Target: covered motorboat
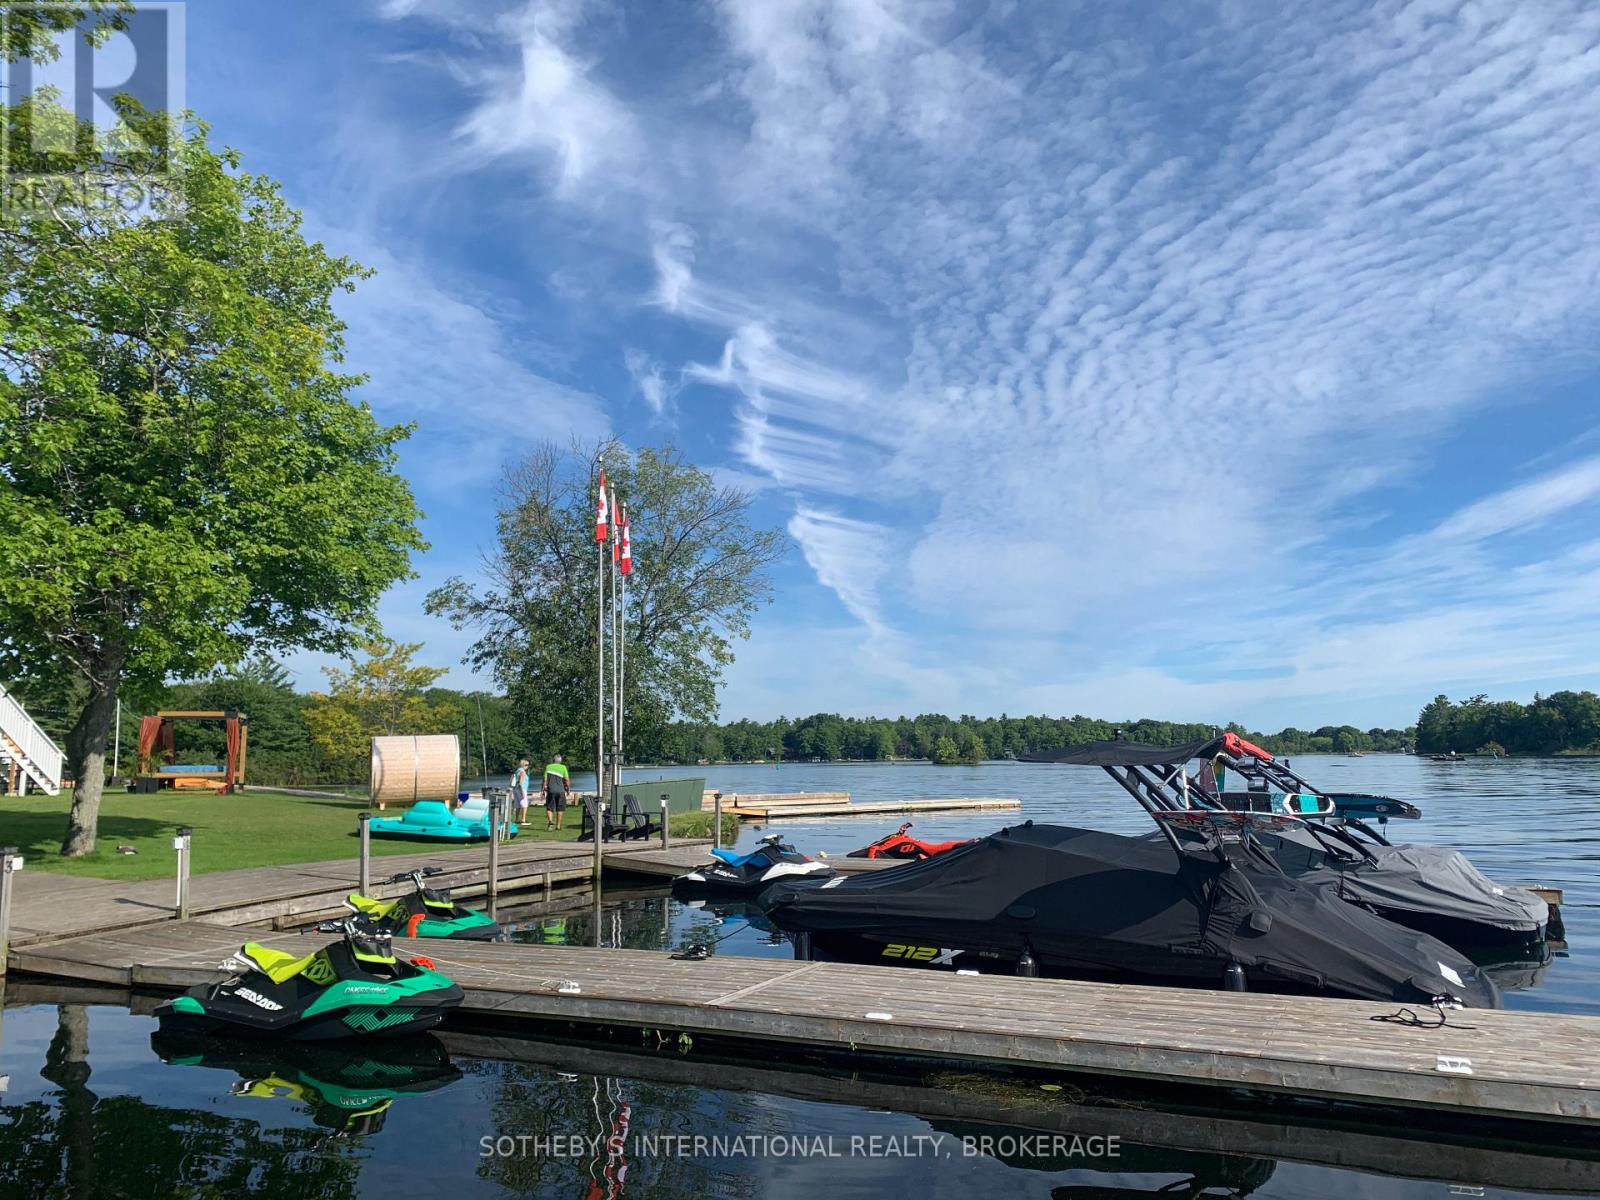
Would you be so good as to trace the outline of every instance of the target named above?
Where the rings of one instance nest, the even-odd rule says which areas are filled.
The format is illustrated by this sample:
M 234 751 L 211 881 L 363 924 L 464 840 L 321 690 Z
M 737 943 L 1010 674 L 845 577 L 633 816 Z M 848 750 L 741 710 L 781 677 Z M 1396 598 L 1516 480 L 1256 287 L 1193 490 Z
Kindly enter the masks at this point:
M 1385 824 L 1391 815 L 1414 820 L 1421 810 L 1388 797 L 1321 792 L 1267 751 L 1234 734 L 1227 734 L 1176 747 L 1152 747 L 1120 741 L 1093 742 L 1041 756 L 1036 760 L 1101 766 L 1136 797 L 1166 811 L 1223 810 L 1279 814 L 1293 818 L 1263 832 L 1259 840 L 1290 877 L 1331 887 L 1343 898 L 1466 949 L 1511 941 L 1538 941 L 1544 939 L 1551 920 L 1548 903 L 1527 889 L 1497 883 L 1483 875 L 1458 851 L 1437 847 L 1391 844 L 1382 832 L 1354 813 L 1363 807 Z M 1228 790 L 1229 779 L 1243 780 L 1245 789 Z M 1199 771 L 1191 777 L 1186 766 L 1198 760 Z
M 1030 822 L 891 870 L 837 877 L 824 883 L 775 883 L 759 901 L 776 926 L 797 937 L 797 948 L 820 957 L 881 964 L 1305 993 L 1406 1002 L 1499 1007 L 1500 992 L 1466 957 L 1440 942 L 1341 900 L 1327 888 L 1293 881 L 1256 845 L 1255 831 L 1285 819 L 1256 813 L 1154 813 L 1163 836 L 1153 839 Z

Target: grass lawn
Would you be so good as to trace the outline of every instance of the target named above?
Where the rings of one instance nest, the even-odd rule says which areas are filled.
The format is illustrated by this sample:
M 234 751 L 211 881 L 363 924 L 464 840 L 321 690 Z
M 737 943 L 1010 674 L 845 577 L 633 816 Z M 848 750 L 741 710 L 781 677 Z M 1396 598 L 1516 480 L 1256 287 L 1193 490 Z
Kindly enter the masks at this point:
M 357 816 L 368 808 L 365 795 L 342 799 L 288 795 L 247 789 L 231 796 L 163 791 L 148 795 L 108 789 L 102 803 L 95 854 L 77 859 L 63 859 L 58 853 L 72 799 L 67 792 L 57 796 L 0 796 L 0 844 L 17 845 L 27 858 L 27 868 L 113 879 L 138 880 L 173 876 L 176 856 L 170 841 L 179 826 L 193 827 L 191 870 L 196 874 L 221 870 L 357 857 Z M 460 846 L 374 838 L 371 843 L 374 856 L 425 851 L 449 854 Z M 559 835 L 545 832 L 542 811 L 519 837 L 576 839 L 582 816 L 569 807 L 566 826 Z M 116 854 L 117 845 L 133 846 L 137 855 Z M 384 815 L 399 816 L 405 809 L 392 806 Z

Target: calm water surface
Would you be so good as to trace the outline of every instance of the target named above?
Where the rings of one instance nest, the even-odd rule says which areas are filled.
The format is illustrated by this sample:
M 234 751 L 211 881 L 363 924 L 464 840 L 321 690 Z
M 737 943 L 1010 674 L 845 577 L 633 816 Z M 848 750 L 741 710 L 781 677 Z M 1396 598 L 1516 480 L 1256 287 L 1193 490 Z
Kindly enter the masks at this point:
M 1219 1133 L 1196 1116 L 1160 1117 L 1112 1107 L 1062 1108 L 1064 1092 L 1006 1098 L 1005 1104 L 1046 1114 L 1024 1120 L 941 1079 L 939 1096 L 962 1096 L 955 1116 L 897 1091 L 810 1076 L 774 1083 L 773 1063 L 710 1063 L 691 1045 L 576 1046 L 451 1032 L 421 1046 L 307 1052 L 269 1046 L 164 1062 L 150 1043 L 155 1021 L 96 992 L 65 1004 L 61 994 L 12 981 L 0 1039 L 0 1197 L 467 1196 L 613 1197 L 1010 1196 L 1079 1200 L 1140 1197 L 1404 1198 L 1467 1195 L 1600 1194 L 1593 1144 L 1570 1160 L 1519 1159 L 1509 1149 L 1444 1151 L 1349 1132 L 1229 1125 Z M 1330 789 L 1383 791 L 1422 804 L 1425 820 L 1399 827 L 1407 839 L 1459 847 L 1495 878 L 1564 887 L 1571 956 L 1556 960 L 1532 989 L 1510 995 L 1512 1006 L 1600 1012 L 1600 983 L 1590 958 L 1600 905 L 1600 762 L 1530 761 L 1444 765 L 1391 756 L 1298 759 L 1307 776 Z M 1023 799 L 1022 817 L 1141 833 L 1150 823 L 1100 771 L 996 763 L 977 768 L 830 765 L 701 769 L 723 791 L 849 790 L 858 798 L 1005 794 Z M 651 947 L 715 941 L 715 952 L 788 956 L 791 950 L 742 908 L 686 907 L 644 890 L 614 890 L 599 908 L 583 896 L 503 911 L 518 940 Z M 895 817 L 784 824 L 801 847 L 841 854 L 895 827 Z M 937 814 L 918 820 L 917 832 L 936 839 L 985 833 L 1014 816 Z M 1006 1116 L 1013 1124 L 974 1124 L 973 1113 Z M 1115 1158 L 1094 1137 L 1121 1136 Z

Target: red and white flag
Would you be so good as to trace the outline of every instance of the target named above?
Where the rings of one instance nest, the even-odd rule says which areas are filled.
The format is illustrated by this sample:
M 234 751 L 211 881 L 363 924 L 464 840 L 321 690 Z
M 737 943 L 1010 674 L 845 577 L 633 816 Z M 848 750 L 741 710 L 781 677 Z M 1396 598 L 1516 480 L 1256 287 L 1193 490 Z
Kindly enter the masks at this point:
M 608 497 L 606 478 L 602 468 L 599 481 L 599 495 L 596 508 L 596 524 L 595 541 L 602 544 L 607 540 L 609 520 Z
M 630 530 L 630 524 L 625 507 L 622 512 L 619 567 L 621 574 L 625 577 L 631 575 L 632 565 Z
M 610 529 L 614 565 L 620 561 L 620 544 L 622 533 L 621 511 L 618 506 L 613 490 L 609 495 L 609 501 L 612 521 Z

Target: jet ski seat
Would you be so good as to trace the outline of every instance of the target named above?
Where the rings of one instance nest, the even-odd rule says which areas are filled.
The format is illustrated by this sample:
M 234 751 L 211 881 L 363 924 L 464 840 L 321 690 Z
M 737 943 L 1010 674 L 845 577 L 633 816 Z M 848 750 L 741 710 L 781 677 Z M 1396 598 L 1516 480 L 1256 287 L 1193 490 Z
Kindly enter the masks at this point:
M 711 850 L 712 856 L 732 867 L 738 868 L 747 862 L 760 850 L 743 853 L 737 853 L 731 849 L 715 848 Z
M 457 820 L 476 823 L 480 822 L 487 823 L 489 819 L 489 802 L 487 797 L 481 796 L 475 796 L 467 799 L 458 804 L 453 813 Z
M 317 951 L 299 958 L 288 952 L 254 943 L 245 943 L 239 953 L 240 957 L 248 959 L 276 983 L 283 983 L 305 971 L 317 956 Z

